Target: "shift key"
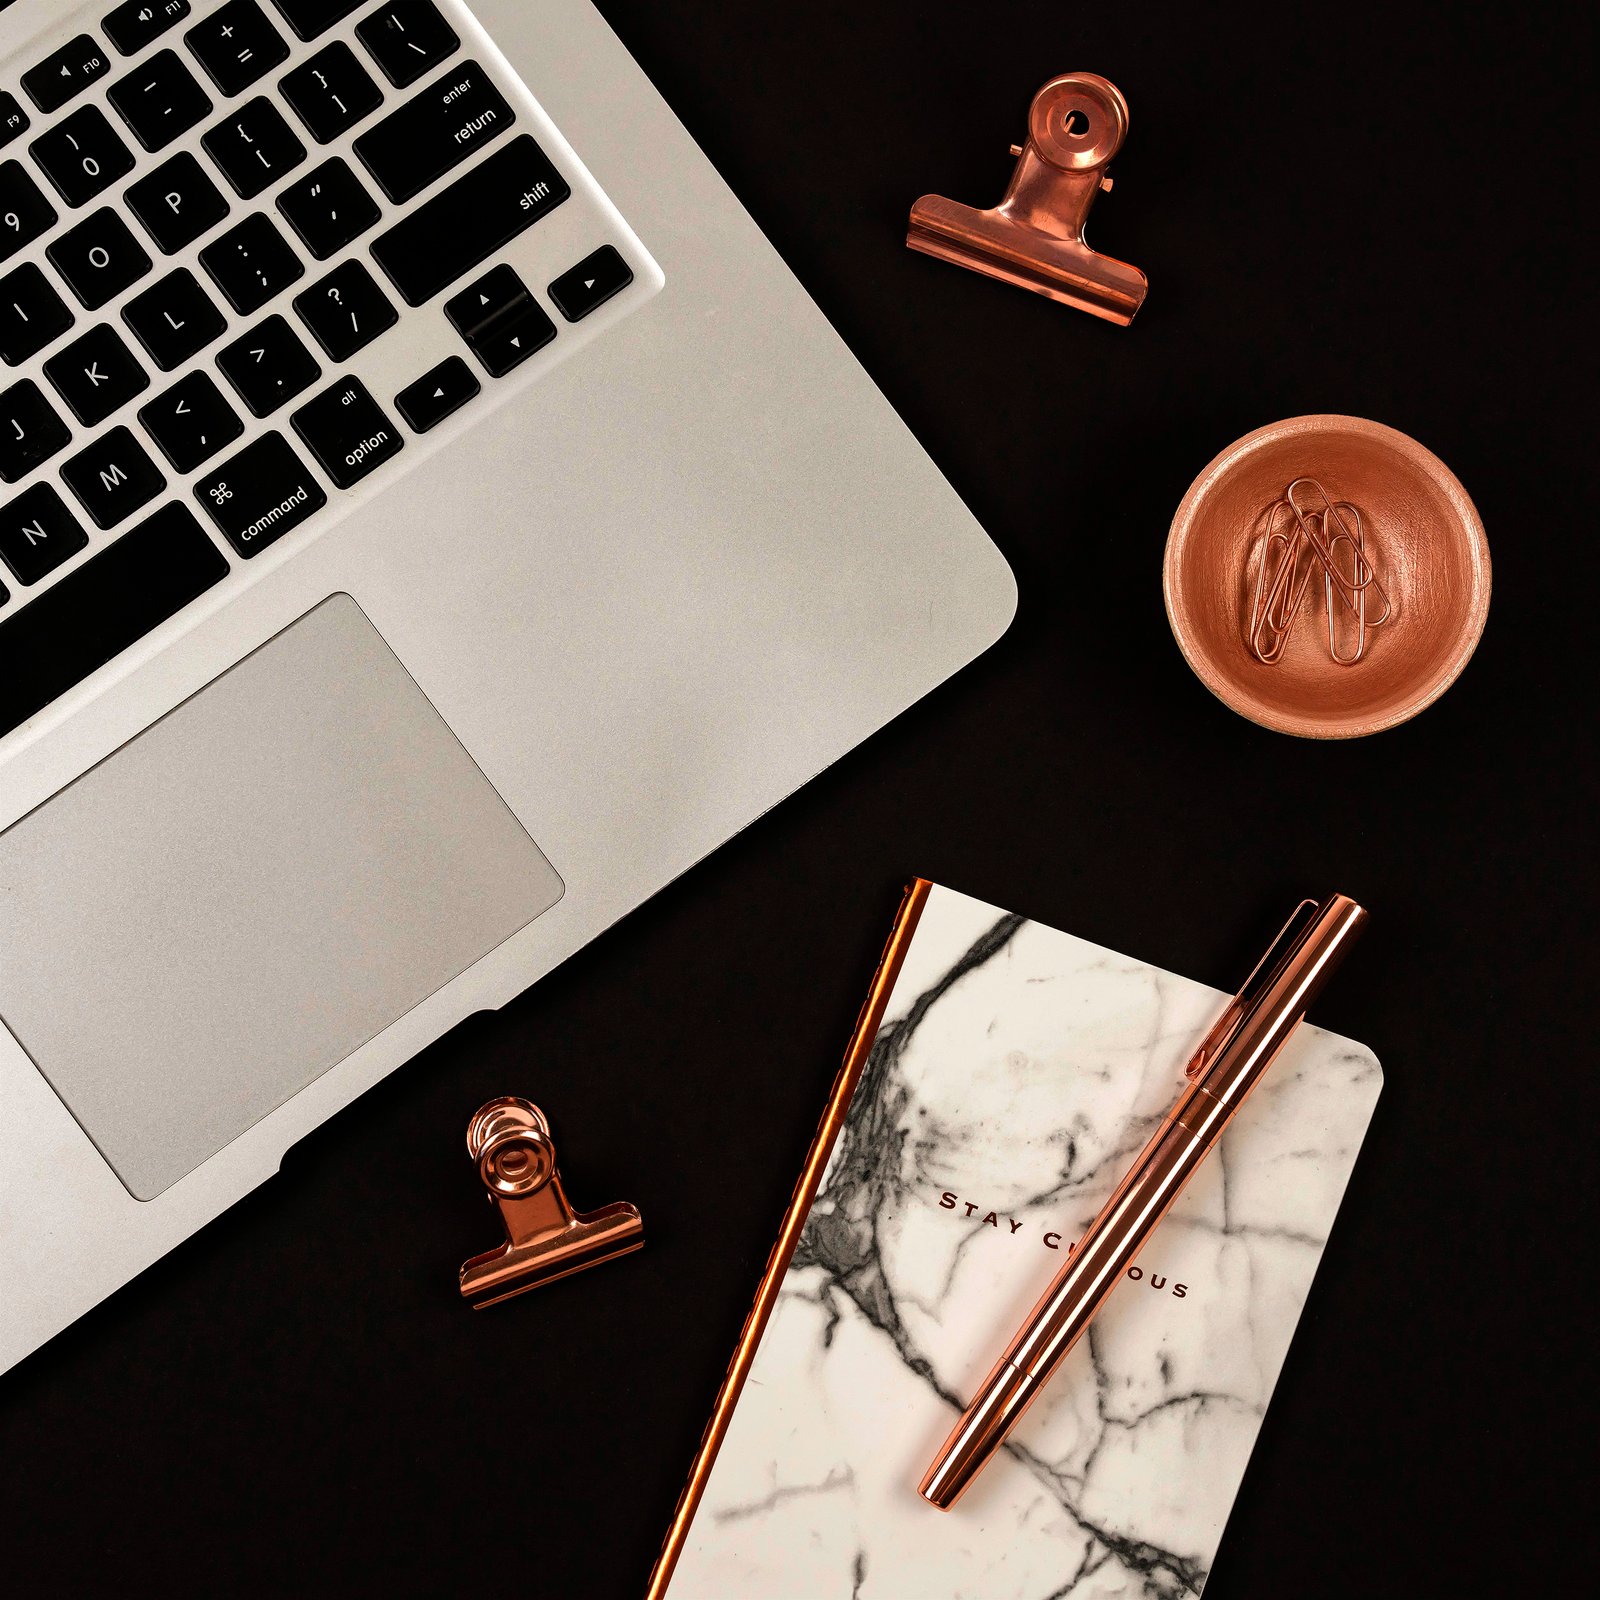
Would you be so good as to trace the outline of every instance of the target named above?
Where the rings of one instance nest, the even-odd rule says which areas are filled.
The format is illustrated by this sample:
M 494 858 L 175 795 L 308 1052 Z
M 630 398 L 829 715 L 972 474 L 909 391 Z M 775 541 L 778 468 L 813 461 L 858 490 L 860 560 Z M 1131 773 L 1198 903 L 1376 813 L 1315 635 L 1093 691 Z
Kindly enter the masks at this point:
M 250 558 L 312 515 L 326 503 L 326 495 L 280 433 L 272 432 L 259 439 L 195 484 L 194 494 L 216 525 L 242 557 Z
M 523 133 L 497 149 L 372 243 L 372 254 L 409 305 L 419 305 L 475 267 L 570 196 L 570 188 L 531 136 Z

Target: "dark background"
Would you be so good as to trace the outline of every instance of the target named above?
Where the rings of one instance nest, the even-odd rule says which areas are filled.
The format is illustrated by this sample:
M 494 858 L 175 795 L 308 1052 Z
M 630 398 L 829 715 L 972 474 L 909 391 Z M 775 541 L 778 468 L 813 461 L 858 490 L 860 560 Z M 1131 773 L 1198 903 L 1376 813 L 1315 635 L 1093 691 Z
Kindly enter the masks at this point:
M 1371 907 L 1373 927 L 1317 1016 L 1377 1049 L 1388 1083 L 1224 1542 L 1207 1600 L 1453 1595 L 1480 1581 L 1533 1597 L 1576 1594 L 1589 1537 L 1574 1501 L 1585 1416 L 1593 1256 L 1575 1224 L 1591 1201 L 1594 743 L 1591 268 L 1577 246 L 1588 178 L 1589 52 L 1539 8 L 968 5 L 603 1 L 603 10 L 1012 562 L 1022 591 L 1016 624 L 992 652 L 500 1014 L 475 1018 L 292 1152 L 281 1175 L 6 1378 L 0 1398 L 0 1580 L 12 1593 L 264 1593 L 636 1595 L 642 1588 L 906 878 L 919 873 L 1222 987 L 1234 982 L 1298 896 L 1338 887 Z M 1490 535 L 1496 586 L 1484 642 L 1459 684 L 1416 722 L 1368 740 L 1323 746 L 1263 732 L 1217 704 L 1185 668 L 1164 621 L 1159 564 L 1169 518 L 1191 478 L 1221 446 L 1261 423 L 1307 411 L 1351 411 L 1402 428 L 1444 457 L 1474 496 Z M 1034 88 L 1074 67 L 1109 75 L 1131 102 L 1132 131 L 1090 235 L 1152 280 L 1137 324 L 1123 330 L 903 250 L 906 208 L 925 190 L 985 205 L 1000 197 Z M 460 1141 L 468 1113 L 498 1092 L 531 1093 L 552 1113 L 576 1202 L 638 1201 L 649 1225 L 645 1253 L 478 1318 L 454 1298 L 456 1264 L 495 1239 Z

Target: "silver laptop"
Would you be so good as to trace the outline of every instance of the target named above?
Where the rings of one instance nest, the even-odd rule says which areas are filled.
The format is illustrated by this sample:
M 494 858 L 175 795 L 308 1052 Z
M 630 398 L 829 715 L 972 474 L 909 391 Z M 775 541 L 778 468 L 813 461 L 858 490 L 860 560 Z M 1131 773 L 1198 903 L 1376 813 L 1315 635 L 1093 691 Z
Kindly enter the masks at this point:
M 267 1177 L 296 1141 L 470 1012 L 499 1006 L 990 644 L 1014 611 L 1009 569 L 586 0 L 97 0 L 12 0 L 0 8 L 0 1201 L 0 1368 L 11 1365 Z

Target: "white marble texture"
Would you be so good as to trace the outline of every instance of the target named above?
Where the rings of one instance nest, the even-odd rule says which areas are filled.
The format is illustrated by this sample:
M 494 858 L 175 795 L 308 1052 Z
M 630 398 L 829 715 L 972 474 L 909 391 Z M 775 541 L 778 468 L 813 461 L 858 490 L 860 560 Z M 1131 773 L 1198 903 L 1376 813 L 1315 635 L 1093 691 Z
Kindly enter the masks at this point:
M 1377 1096 L 1382 1073 L 1368 1049 L 1308 1025 L 1300 1029 L 1139 1260 L 1007 1447 L 951 1513 L 935 1512 L 916 1495 L 916 1483 L 959 1410 L 1176 1093 L 1182 1066 L 1223 1003 L 1217 992 L 944 889 L 933 890 L 669 1590 L 670 1600 L 1165 1600 L 1200 1592 Z

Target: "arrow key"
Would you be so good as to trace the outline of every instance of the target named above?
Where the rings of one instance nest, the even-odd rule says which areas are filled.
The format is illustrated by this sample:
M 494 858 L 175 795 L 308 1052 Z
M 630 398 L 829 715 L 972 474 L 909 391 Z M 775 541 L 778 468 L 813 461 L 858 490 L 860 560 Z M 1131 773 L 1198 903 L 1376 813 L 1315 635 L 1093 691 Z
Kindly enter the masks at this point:
M 463 359 L 452 355 L 402 390 L 395 398 L 396 408 L 409 426 L 417 433 L 427 432 L 480 392 L 479 382 Z
M 264 417 L 315 381 L 320 375 L 319 365 L 282 315 L 273 315 L 219 352 L 216 363 L 255 417 Z
M 569 322 L 577 322 L 633 282 L 633 273 L 615 247 L 606 245 L 597 250 L 549 285 L 548 292 L 550 299 Z
M 138 419 L 178 473 L 191 471 L 243 433 L 243 424 L 207 373 L 198 369 L 139 410 Z

